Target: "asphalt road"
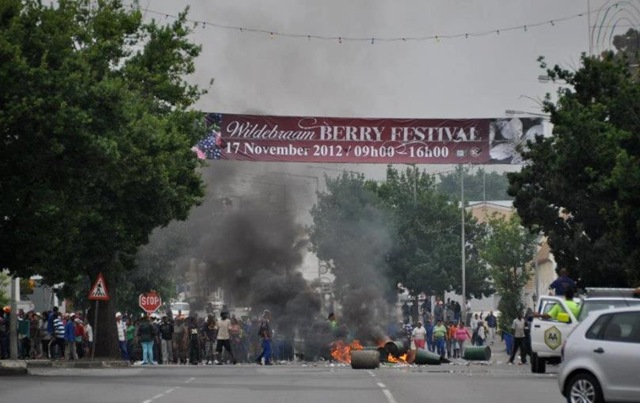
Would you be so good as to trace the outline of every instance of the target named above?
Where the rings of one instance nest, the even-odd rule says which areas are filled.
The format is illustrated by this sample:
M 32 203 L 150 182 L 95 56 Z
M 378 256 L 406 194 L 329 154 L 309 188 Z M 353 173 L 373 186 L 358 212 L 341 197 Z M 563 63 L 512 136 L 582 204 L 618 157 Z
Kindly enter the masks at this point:
M 551 403 L 564 401 L 558 390 L 553 366 L 550 373 L 542 375 L 532 374 L 526 366 L 508 366 L 502 362 L 493 361 L 489 364 L 463 362 L 438 366 L 399 366 L 385 365 L 375 370 L 354 370 L 347 365 L 287 363 L 267 367 L 249 364 L 233 366 L 162 366 L 94 369 L 80 368 L 32 368 L 27 376 L 0 377 L 0 402 L 53 402 L 76 403 L 111 402 L 118 403 L 227 402 L 273 402 L 336 403 L 340 402 L 397 403 L 429 402 L 454 403 L 515 402 L 519 403 L 540 402 Z

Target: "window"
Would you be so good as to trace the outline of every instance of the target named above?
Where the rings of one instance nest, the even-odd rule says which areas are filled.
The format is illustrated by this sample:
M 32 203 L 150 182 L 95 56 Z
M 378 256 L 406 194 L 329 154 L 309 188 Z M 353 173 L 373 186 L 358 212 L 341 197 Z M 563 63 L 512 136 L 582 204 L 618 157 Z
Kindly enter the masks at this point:
M 640 311 L 635 312 L 628 312 L 605 315 L 603 315 L 596 320 L 589 329 L 586 334 L 587 339 L 598 339 L 606 341 L 621 342 L 640 343 Z

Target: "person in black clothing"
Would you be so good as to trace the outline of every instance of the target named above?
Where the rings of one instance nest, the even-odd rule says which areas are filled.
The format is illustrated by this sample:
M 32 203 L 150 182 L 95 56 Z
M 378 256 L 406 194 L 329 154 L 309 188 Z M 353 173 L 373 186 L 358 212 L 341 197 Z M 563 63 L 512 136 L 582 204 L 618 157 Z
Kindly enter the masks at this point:
M 161 346 L 162 363 L 165 364 L 174 363 L 173 354 L 172 341 L 173 337 L 174 329 L 173 323 L 169 321 L 167 316 L 163 316 L 162 321 L 159 327 Z
M 189 363 L 192 365 L 198 365 L 200 361 L 200 350 L 200 336 L 197 322 L 197 318 L 193 317 L 188 317 L 188 326 L 189 348 Z

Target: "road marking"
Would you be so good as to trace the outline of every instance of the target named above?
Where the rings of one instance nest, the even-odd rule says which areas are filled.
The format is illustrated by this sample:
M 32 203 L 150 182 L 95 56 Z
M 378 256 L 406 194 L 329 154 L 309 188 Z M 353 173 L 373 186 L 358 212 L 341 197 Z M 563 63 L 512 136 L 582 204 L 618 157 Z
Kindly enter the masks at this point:
M 152 403 L 153 401 L 158 399 L 173 392 L 175 390 L 180 388 L 178 387 L 174 387 L 170 389 L 169 389 L 166 391 L 153 397 L 153 398 L 144 401 L 141 403 Z M 194 379 L 196 378 L 191 378 Z
M 380 387 L 383 393 L 387 399 L 389 403 L 397 403 L 397 402 L 391 393 L 387 388 L 386 385 L 380 382 L 376 382 L 377 386 Z M 376 378 L 376 375 L 371 371 L 367 371 L 371 377 Z
M 389 402 L 390 403 L 397 403 L 396 401 L 389 390 L 388 389 L 384 389 L 382 390 L 386 397 Z
M 185 381 L 185 383 L 190 383 L 192 382 L 197 378 L 193 377 Z

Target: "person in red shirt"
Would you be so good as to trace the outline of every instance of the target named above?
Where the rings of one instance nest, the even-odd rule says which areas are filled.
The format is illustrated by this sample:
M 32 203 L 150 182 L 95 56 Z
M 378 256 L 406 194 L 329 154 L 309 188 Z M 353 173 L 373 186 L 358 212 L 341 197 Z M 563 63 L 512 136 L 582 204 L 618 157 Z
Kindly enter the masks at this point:
M 86 334 L 84 324 L 80 318 L 76 317 L 75 322 L 75 336 L 77 353 L 79 360 L 83 358 L 85 354 L 86 342 Z

